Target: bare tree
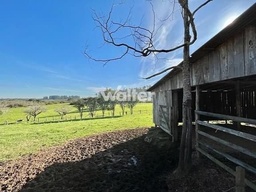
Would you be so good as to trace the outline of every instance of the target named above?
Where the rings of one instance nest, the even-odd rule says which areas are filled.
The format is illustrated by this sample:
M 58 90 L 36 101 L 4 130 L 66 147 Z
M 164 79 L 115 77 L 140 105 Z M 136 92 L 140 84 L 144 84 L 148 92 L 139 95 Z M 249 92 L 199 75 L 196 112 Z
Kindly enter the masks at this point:
M 138 102 L 137 100 L 132 100 L 127 102 L 127 106 L 130 110 L 130 114 L 133 114 L 133 109 Z
M 107 111 L 108 105 L 108 101 L 105 101 L 102 95 L 100 93 L 97 99 L 98 106 L 99 108 L 102 112 L 102 115 L 104 118 L 105 114 L 106 109 Z
M 7 108 L 7 105 L 3 103 L 0 103 L 0 115 L 2 115 L 8 112 L 9 108 L 8 106 Z M 5 120 L 5 124 L 8 124 L 8 122 L 9 121 Z
M 66 106 L 62 106 L 54 110 L 60 115 L 60 116 L 62 120 L 64 116 L 68 114 L 71 110 L 71 108 Z
M 6 105 L 1 103 L 0 106 L 0 115 L 4 115 L 3 114 L 8 112 L 8 107 Z
M 97 98 L 93 97 L 89 97 L 85 99 L 85 105 L 86 105 L 90 115 L 93 119 L 94 115 L 94 114 L 96 110 L 97 106 Z
M 183 63 L 181 67 L 183 75 L 183 121 L 183 125 L 181 141 L 180 146 L 179 165 L 176 171 L 177 174 L 184 174 L 190 170 L 191 164 L 192 142 L 192 120 L 191 107 L 192 99 L 191 94 L 190 71 L 190 47 L 197 39 L 197 31 L 195 26 L 194 17 L 197 12 L 203 7 L 213 0 L 207 0 L 193 11 L 189 7 L 188 0 L 177 0 L 182 10 L 182 15 L 184 31 L 184 38 L 183 43 L 177 46 L 169 48 L 156 48 L 153 37 L 156 31 L 156 29 L 151 30 L 140 26 L 129 25 L 129 16 L 123 23 L 112 21 L 111 17 L 113 10 L 114 5 L 106 18 L 98 16 L 99 15 L 95 14 L 94 19 L 98 26 L 101 30 L 103 38 L 105 42 L 116 47 L 124 47 L 124 52 L 120 55 L 114 58 L 106 59 L 100 59 L 92 57 L 86 50 L 85 55 L 90 59 L 101 62 L 106 63 L 117 60 L 121 59 L 128 54 L 132 54 L 135 56 L 139 56 L 146 57 L 152 54 L 167 53 L 183 48 Z M 126 42 L 119 42 L 124 38 L 117 38 L 116 35 L 119 34 L 121 29 L 130 29 L 131 33 L 129 36 L 133 38 L 134 42 L 132 45 Z M 174 68 L 175 67 L 171 67 L 166 69 L 159 73 L 153 75 L 147 78 L 148 79 Z M 152 12 L 155 14 L 152 3 Z M 154 17 L 153 22 L 155 22 L 155 15 Z M 172 9 L 170 6 L 170 13 Z M 192 35 L 189 33 L 192 32 Z
M 119 104 L 122 111 L 122 115 L 124 116 L 125 108 L 127 106 L 127 102 L 125 101 L 119 101 Z
M 35 105 L 27 107 L 24 111 L 26 114 L 26 118 L 28 122 L 32 116 L 34 121 L 35 121 L 36 117 L 43 112 L 47 111 L 45 110 L 47 109 L 43 106 L 39 105 Z
M 103 95 L 101 93 L 100 95 L 104 101 L 105 100 L 107 103 L 107 110 L 113 111 L 112 112 L 112 116 L 116 115 L 115 114 L 115 107 L 118 102 L 117 102 L 116 98 L 112 97 L 115 95 L 116 91 L 109 88 L 107 88 L 104 92 L 105 95 L 108 95 L 108 97 L 104 98 L 103 99 Z
M 83 113 L 85 105 L 85 101 L 82 99 L 80 99 L 78 100 L 74 102 L 73 101 L 73 105 L 77 108 L 80 115 L 80 119 L 84 118 L 83 117 Z
M 115 107 L 117 103 L 117 101 L 115 100 L 111 101 L 111 99 L 108 103 L 108 110 L 111 110 L 112 112 L 112 116 L 115 116 Z

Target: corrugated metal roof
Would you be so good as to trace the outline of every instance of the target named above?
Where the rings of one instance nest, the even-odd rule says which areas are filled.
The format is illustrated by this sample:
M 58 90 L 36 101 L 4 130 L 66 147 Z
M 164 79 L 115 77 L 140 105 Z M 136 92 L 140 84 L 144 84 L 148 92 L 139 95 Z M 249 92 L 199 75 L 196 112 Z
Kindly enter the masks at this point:
M 243 13 L 229 25 L 213 37 L 207 42 L 194 52 L 191 56 L 191 62 L 192 64 L 199 59 L 213 50 L 232 36 L 239 33 L 246 27 L 250 25 L 256 25 L 256 3 L 254 3 L 250 8 Z M 158 82 L 148 89 L 148 91 L 151 91 L 167 79 L 168 79 L 176 74 L 181 69 L 175 69 L 171 71 L 161 79 Z M 182 63 L 178 64 L 181 65 Z

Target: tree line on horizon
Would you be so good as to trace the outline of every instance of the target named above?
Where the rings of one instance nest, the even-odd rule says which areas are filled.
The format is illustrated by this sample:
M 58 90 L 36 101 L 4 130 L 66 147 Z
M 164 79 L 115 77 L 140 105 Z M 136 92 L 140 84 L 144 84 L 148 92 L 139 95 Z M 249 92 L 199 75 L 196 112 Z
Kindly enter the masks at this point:
M 129 92 L 130 89 L 123 89 L 115 90 L 107 88 L 103 91 L 98 93 L 93 97 L 79 98 L 70 100 L 69 104 L 75 107 L 78 111 L 80 115 L 80 119 L 82 119 L 84 112 L 88 112 L 90 117 L 92 118 L 95 116 L 95 112 L 99 109 L 102 113 L 102 117 L 104 117 L 106 111 L 111 111 L 113 117 L 115 114 L 115 109 L 118 104 L 121 109 L 122 116 L 128 113 L 124 110 L 127 109 L 130 111 L 130 114 L 133 114 L 133 109 L 139 101 L 136 97 L 132 99 L 128 100 L 124 100 L 110 99 L 106 100 L 102 93 L 105 93 L 105 95 L 110 95 L 114 96 L 117 92 Z M 18 107 L 26 107 L 24 110 L 26 121 L 29 122 L 32 118 L 34 122 L 38 116 L 38 115 L 46 111 L 45 102 L 38 100 L 28 100 L 16 100 L 16 104 L 14 99 L 12 102 L 8 101 L 0 101 L 0 115 L 7 113 L 9 108 Z M 58 106 L 54 111 L 59 114 L 61 119 L 63 119 L 65 115 L 69 114 L 72 110 L 72 108 L 68 106 Z M 137 88 L 131 89 L 136 92 L 140 92 L 148 90 L 148 86 L 145 86 L 141 88 Z M 18 120 L 21 121 L 23 120 Z

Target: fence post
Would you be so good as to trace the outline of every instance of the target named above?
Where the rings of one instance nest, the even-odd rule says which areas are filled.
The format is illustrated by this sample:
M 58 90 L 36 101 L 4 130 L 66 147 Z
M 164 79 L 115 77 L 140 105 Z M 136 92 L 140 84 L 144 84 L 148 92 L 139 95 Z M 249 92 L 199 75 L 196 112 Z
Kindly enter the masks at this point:
M 197 149 L 199 145 L 198 144 L 199 138 L 198 131 L 200 128 L 197 122 L 198 121 L 200 117 L 199 114 L 195 113 L 195 121 L 196 137 L 196 147 Z M 196 100 L 195 104 L 196 106 L 195 105 L 196 110 L 200 110 L 200 90 L 199 86 L 196 86 Z M 201 155 L 199 151 L 197 151 L 197 157 L 200 158 L 201 158 Z
M 237 166 L 236 169 L 236 192 L 245 192 L 245 172 L 244 168 L 243 168 L 239 166 Z

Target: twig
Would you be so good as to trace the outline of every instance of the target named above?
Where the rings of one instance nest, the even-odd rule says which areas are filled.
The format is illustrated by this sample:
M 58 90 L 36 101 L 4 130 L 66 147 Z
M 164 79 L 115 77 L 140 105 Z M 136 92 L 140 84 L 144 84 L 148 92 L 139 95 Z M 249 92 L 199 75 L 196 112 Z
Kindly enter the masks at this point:
M 174 69 L 176 68 L 181 69 L 181 68 L 177 66 L 174 66 L 170 67 L 162 71 L 152 75 L 148 77 L 142 79 L 150 79 L 156 76 L 160 75 L 169 70 Z

